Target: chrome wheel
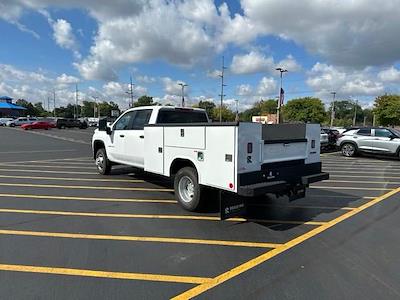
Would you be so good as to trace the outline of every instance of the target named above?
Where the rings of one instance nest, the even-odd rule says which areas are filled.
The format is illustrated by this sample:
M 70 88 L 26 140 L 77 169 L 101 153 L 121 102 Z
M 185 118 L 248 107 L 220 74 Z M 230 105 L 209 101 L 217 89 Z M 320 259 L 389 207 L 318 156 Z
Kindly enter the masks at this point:
M 104 167 L 104 165 L 105 159 L 103 154 L 101 153 L 99 153 L 96 158 L 95 162 L 97 167 L 99 171 L 103 171 Z
M 187 176 L 183 176 L 182 178 L 181 176 L 178 186 L 178 190 L 180 197 L 183 201 L 187 203 L 191 202 L 193 198 L 195 193 L 194 190 L 194 184 L 192 180 L 192 179 Z
M 346 144 L 342 146 L 342 154 L 347 157 L 349 157 L 354 156 L 355 152 L 355 147 L 351 144 Z

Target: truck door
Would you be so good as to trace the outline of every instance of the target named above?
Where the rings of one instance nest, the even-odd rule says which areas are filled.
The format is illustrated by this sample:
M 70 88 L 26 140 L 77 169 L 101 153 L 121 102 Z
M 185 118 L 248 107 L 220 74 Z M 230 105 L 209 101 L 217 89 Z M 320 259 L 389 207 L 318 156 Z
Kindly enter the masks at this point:
M 110 143 L 107 148 L 107 153 L 111 160 L 114 160 L 118 162 L 125 162 L 125 150 L 126 136 L 130 125 L 136 112 L 132 111 L 125 114 L 113 125 L 113 129 L 110 138 Z
M 152 109 L 144 109 L 142 110 L 137 110 L 131 122 L 129 130 L 126 131 L 124 151 L 124 157 L 128 164 L 133 165 L 140 168 L 144 168 L 144 125 L 148 124 L 152 113 Z

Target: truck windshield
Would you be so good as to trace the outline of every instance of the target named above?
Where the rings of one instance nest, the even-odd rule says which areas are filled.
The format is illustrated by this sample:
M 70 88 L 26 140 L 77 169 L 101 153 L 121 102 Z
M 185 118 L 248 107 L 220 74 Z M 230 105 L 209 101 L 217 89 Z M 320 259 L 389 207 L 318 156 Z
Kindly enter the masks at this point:
M 208 121 L 207 117 L 205 112 L 201 111 L 189 110 L 179 109 L 176 109 L 172 110 L 160 110 L 158 115 L 157 122 L 158 123 L 207 123 Z

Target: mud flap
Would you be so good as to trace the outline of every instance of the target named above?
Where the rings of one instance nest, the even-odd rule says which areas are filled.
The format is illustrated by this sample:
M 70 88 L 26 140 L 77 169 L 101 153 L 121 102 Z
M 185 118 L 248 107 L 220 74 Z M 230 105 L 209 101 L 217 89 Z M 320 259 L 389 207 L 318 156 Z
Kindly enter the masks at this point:
M 245 197 L 242 197 L 234 193 L 227 192 L 223 191 L 219 191 L 220 213 L 220 219 L 223 220 L 234 217 L 243 216 L 246 214 L 246 204 Z

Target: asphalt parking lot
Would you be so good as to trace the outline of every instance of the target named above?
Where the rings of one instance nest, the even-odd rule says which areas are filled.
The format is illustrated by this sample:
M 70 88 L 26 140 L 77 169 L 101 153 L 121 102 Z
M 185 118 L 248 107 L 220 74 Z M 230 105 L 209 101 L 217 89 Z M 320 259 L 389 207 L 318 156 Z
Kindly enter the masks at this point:
M 200 213 L 186 212 L 177 206 L 169 183 L 159 178 L 136 173 L 133 169 L 122 167 L 116 168 L 111 176 L 98 176 L 91 157 L 90 142 L 92 129 L 76 130 L 23 131 L 19 129 L 0 128 L 0 294 L 2 299 L 164 299 L 168 298 L 183 299 L 194 297 L 204 299 L 400 299 L 400 212 L 399 208 L 400 164 L 398 160 L 361 157 L 345 158 L 336 153 L 322 154 L 324 171 L 330 172 L 331 180 L 311 185 L 306 198 L 290 202 L 286 198 L 251 201 L 249 215 L 220 222 L 214 209 Z

